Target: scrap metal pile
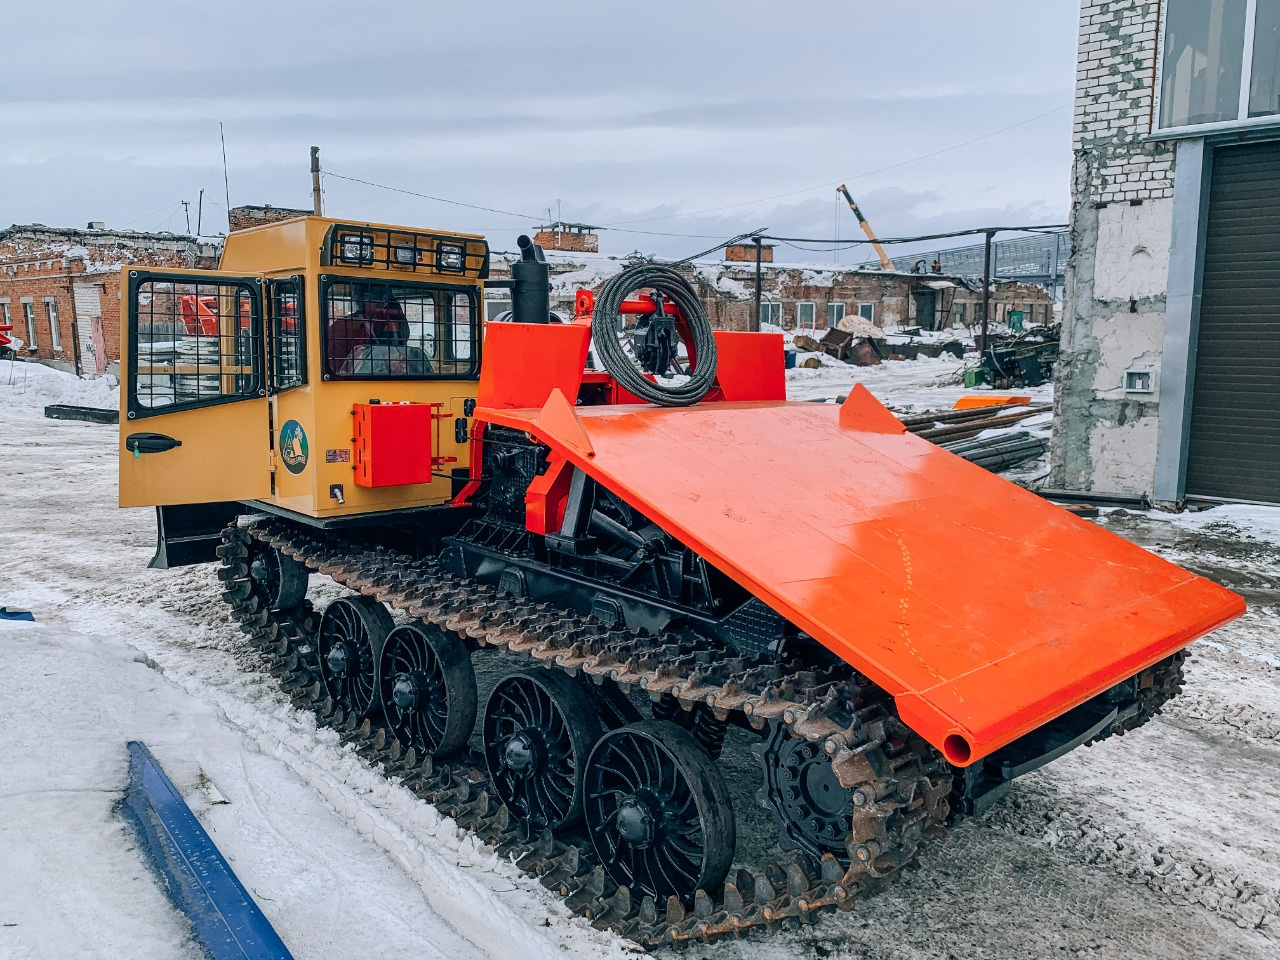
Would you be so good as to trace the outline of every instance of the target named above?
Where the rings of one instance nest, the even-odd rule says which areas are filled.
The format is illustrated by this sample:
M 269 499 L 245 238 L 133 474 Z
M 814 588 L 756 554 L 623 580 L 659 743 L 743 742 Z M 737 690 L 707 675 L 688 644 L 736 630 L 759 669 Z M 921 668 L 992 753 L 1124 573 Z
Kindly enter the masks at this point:
M 1000 473 L 1043 456 L 1048 446 L 1047 436 L 1034 434 L 1026 430 L 1011 431 L 1007 428 L 1026 420 L 1052 411 L 1050 405 L 1029 405 L 1010 412 L 1010 406 L 1029 403 L 1029 398 L 1017 397 L 995 405 L 935 411 L 899 417 L 909 432 L 935 443 L 951 452 L 992 472 Z M 999 431 L 987 435 L 987 431 Z

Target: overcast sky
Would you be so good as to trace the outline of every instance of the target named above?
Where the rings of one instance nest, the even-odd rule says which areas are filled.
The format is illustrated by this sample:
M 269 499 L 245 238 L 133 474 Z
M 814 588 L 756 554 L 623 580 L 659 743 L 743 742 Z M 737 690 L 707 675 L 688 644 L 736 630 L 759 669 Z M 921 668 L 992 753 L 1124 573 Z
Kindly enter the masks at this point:
M 485 233 L 500 250 L 558 207 L 564 220 L 603 225 L 601 253 L 685 256 L 759 226 L 788 237 L 852 238 L 857 224 L 833 188 L 844 180 L 881 236 L 901 236 L 988 225 L 1062 222 L 1068 212 L 1071 108 L 1079 4 L 1073 0 L 918 0 L 914 2 L 711 0 L 480 2 L 265 0 L 62 2 L 53 7 L 16 2 L 5 6 L 5 53 L 0 78 L 0 226 L 13 223 L 187 230 L 181 200 L 190 200 L 193 231 L 199 192 L 205 189 L 204 233 L 227 228 L 219 121 L 224 123 L 231 203 L 310 207 L 309 145 L 321 146 L 327 215 Z M 781 246 L 777 259 L 853 262 L 870 258 L 866 247 L 834 254 Z M 503 212 L 470 209 L 337 179 L 338 174 Z

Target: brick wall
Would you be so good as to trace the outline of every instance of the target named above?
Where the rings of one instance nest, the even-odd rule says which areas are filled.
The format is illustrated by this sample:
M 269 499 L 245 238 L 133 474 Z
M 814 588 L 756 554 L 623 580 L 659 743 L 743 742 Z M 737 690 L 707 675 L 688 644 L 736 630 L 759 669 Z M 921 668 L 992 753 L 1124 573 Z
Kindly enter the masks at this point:
M 534 235 L 534 242 L 542 246 L 546 250 L 550 250 L 566 252 L 597 253 L 599 249 L 599 235 L 589 231 L 541 230 Z
M 84 374 L 94 374 L 98 365 L 92 351 L 93 316 L 77 309 L 76 288 L 81 288 L 81 305 L 96 305 L 106 363 L 118 362 L 120 354 L 120 266 L 127 264 L 154 268 L 215 269 L 218 261 L 218 246 L 169 234 L 70 230 L 34 226 L 16 226 L 0 231 L 0 303 L 8 299 L 15 335 L 24 342 L 22 355 L 73 369 L 78 365 Z M 33 304 L 37 345 L 32 349 L 22 302 Z M 48 303 L 54 303 L 59 345 L 55 350 Z
M 1158 48 L 1159 6 L 1156 0 L 1083 0 L 1081 12 L 1073 134 L 1075 157 L 1074 189 L 1095 204 L 1172 197 L 1173 147 L 1142 140 L 1151 131 L 1154 102 L 1154 81 Z
M 257 206 L 253 205 L 232 207 L 228 215 L 230 232 L 248 229 L 270 223 L 302 217 L 311 216 L 314 211 L 289 208 L 279 208 L 268 205 Z
M 1159 405 L 1148 396 L 1129 396 L 1124 389 L 1124 370 L 1137 367 L 1158 373 L 1162 357 L 1173 205 L 1174 149 L 1171 143 L 1145 141 L 1152 129 L 1161 6 L 1154 0 L 1082 0 L 1074 123 L 1070 258 L 1067 265 L 1060 361 L 1056 367 L 1055 414 L 1049 486 L 1103 494 L 1150 495 L 1153 491 Z
M 730 262 L 747 262 L 754 263 L 756 258 L 756 245 L 752 243 L 731 244 L 724 248 L 724 260 Z M 772 263 L 774 259 L 774 245 L 762 244 L 760 251 L 761 263 Z

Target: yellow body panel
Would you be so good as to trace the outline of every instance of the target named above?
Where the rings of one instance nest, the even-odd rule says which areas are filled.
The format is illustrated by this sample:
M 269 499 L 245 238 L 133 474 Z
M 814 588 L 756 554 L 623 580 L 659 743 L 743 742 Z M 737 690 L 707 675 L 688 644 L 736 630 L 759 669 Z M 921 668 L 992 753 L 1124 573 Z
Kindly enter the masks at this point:
M 325 379 L 321 343 L 320 277 L 333 275 L 359 280 L 456 285 L 476 291 L 482 306 L 482 281 L 476 276 L 322 263 L 327 234 L 335 223 L 395 234 L 412 233 L 401 227 L 308 217 L 238 231 L 227 238 L 218 271 L 162 271 L 177 278 L 260 277 L 266 280 L 303 276 L 307 383 L 271 395 L 127 421 L 127 395 L 122 389 L 120 500 L 122 506 L 257 500 L 312 518 L 330 518 L 445 504 L 453 497 L 452 471 L 469 467 L 469 444 L 455 442 L 454 420 L 465 416 L 463 402 L 476 396 L 478 380 L 450 379 L 398 380 Z M 373 399 L 386 403 L 409 401 L 441 405 L 431 441 L 433 457 L 442 458 L 429 483 L 370 488 L 354 482 L 353 405 Z M 136 457 L 124 447 L 125 436 L 141 431 L 161 433 L 182 441 L 181 448 Z M 122 323 L 124 370 L 133 351 L 129 323 Z M 330 493 L 333 484 L 342 484 L 342 503 Z M 447 233 L 463 241 L 481 241 L 473 235 Z

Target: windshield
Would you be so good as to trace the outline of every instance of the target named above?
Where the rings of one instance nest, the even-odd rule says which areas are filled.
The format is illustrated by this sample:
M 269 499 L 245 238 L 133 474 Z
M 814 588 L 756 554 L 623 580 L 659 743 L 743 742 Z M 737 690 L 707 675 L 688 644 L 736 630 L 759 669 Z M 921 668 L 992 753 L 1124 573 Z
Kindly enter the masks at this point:
M 321 298 L 323 314 L 325 373 L 333 379 L 474 379 L 479 376 L 477 298 L 474 290 L 457 286 L 356 280 L 339 277 L 326 277 L 322 279 Z

